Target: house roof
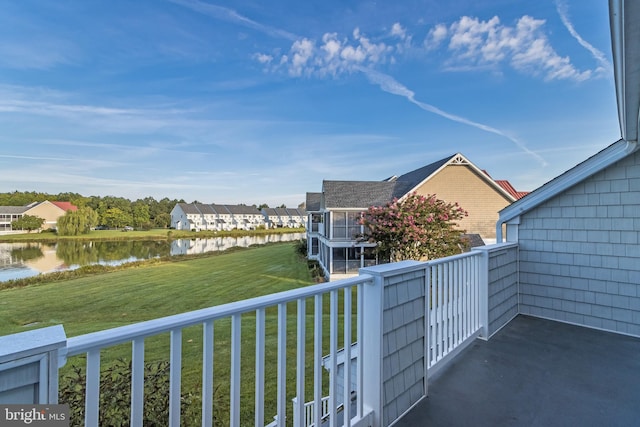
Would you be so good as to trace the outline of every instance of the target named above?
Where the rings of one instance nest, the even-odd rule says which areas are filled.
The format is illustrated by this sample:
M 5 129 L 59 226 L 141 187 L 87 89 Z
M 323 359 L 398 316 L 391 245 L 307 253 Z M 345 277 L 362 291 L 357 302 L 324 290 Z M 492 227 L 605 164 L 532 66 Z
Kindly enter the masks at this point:
M 448 165 L 462 165 L 470 167 L 474 172 L 490 186 L 507 199 L 512 202 L 527 193 L 515 191 L 509 182 L 504 180 L 505 185 L 501 185 L 459 153 L 455 154 L 399 176 L 393 176 L 382 181 L 323 181 L 324 208 L 366 208 L 370 206 L 381 206 L 391 201 L 395 198 L 401 198 L 418 188 Z M 307 198 L 311 194 L 318 193 L 307 193 Z
M 420 168 L 404 174 L 394 179 L 396 180 L 405 182 L 409 184 L 411 188 L 415 188 L 430 177 L 441 168 L 451 160 L 455 155 L 452 155 L 447 157 Z
M 506 222 L 510 221 L 536 207 L 605 168 L 622 159 L 636 150 L 637 144 L 629 144 L 626 140 L 620 139 L 603 150 L 579 164 L 530 193 L 528 195 L 506 207 L 499 212 L 499 219 L 497 225 L 497 242 L 501 241 L 501 225 Z
M 239 205 L 224 205 L 225 208 L 230 212 L 235 215 L 262 215 L 260 211 L 255 206 Z
M 194 204 L 180 203 L 176 204 L 180 207 L 185 214 L 200 214 L 199 210 L 197 208 Z
M 0 213 L 7 214 L 21 214 L 31 208 L 31 206 L 0 206 Z
M 306 216 L 306 212 L 304 209 L 298 208 L 287 208 L 287 211 L 290 216 Z
M 616 94 L 621 135 L 621 139 L 615 142 L 591 157 L 540 187 L 528 195 L 500 211 L 497 226 L 497 241 L 502 241 L 502 224 L 511 221 L 607 167 L 638 150 L 638 132 L 640 108 L 640 51 L 640 1 L 610 0 L 609 9 Z
M 320 211 L 321 207 L 321 203 L 322 193 L 312 192 L 307 192 L 306 195 L 305 207 L 307 212 L 315 212 Z
M 216 212 L 211 205 L 196 203 L 198 204 L 194 204 L 195 208 L 197 209 L 199 214 L 210 215 L 214 215 L 217 213 Z
M 488 173 L 480 169 L 459 152 L 453 155 L 397 177 L 397 181 L 405 181 L 411 186 L 411 190 L 415 190 L 424 183 L 445 167 L 449 165 L 462 165 L 470 167 L 479 177 L 510 201 L 514 201 L 518 198 L 490 177 Z
M 389 202 L 406 194 L 412 187 L 406 182 L 392 181 L 337 181 L 323 180 L 324 208 L 357 208 L 366 209 L 371 206 L 381 206 Z
M 57 201 L 53 201 L 49 203 L 51 203 L 63 210 L 66 211 L 77 211 L 78 207 L 69 202 Z
M 508 180 L 494 180 L 496 183 L 510 194 L 517 200 L 520 199 L 528 194 L 530 193 L 526 191 L 519 191 L 515 190 L 515 189 Z
M 178 203 L 178 204 L 185 214 L 189 214 L 198 215 L 202 214 L 207 215 L 227 215 L 232 214 L 239 215 L 244 214 L 261 215 L 261 212 L 255 206 L 237 205 L 228 205 L 206 204 L 202 204 L 198 203 L 196 204 Z
M 279 216 L 288 216 L 288 212 L 287 212 L 286 208 L 274 208 L 275 214 Z

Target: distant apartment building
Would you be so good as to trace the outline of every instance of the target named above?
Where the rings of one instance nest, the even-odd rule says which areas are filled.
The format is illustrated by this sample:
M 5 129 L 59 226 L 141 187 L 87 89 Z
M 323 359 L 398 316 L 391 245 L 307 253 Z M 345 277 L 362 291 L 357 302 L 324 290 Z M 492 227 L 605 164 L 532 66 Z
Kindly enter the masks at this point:
M 278 228 L 282 227 L 295 228 L 304 227 L 306 219 L 306 212 L 302 209 L 280 208 L 266 208 L 259 211 L 255 206 L 239 205 L 229 205 L 188 203 L 179 203 L 171 210 L 171 227 L 180 230 L 207 231 L 227 231 L 236 229 L 243 230 L 254 230 L 260 227 L 267 228 Z
M 306 210 L 299 208 L 263 208 L 262 212 L 265 218 L 267 228 L 301 228 L 306 226 Z

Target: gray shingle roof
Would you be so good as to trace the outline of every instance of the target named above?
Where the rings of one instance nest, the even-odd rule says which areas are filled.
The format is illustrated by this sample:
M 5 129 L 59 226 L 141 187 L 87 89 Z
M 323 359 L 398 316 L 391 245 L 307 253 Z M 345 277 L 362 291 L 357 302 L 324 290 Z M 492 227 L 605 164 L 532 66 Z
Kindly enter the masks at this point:
M 450 160 L 454 155 L 442 159 L 425 166 L 402 175 L 398 177 L 396 181 L 402 181 L 408 183 L 410 186 L 410 188 L 414 188 L 431 175 Z
M 0 206 L 0 213 L 5 214 L 22 214 L 28 210 L 33 206 Z
M 325 208 L 361 208 L 365 209 L 371 206 L 381 206 L 391 201 L 396 197 L 401 197 L 412 188 L 408 183 L 396 181 L 392 182 L 378 181 L 332 181 L 324 180 L 323 184 L 324 202 Z
M 315 212 L 320 211 L 321 207 L 321 203 L 322 193 L 312 192 L 307 192 L 306 195 L 305 207 L 307 212 Z
M 200 214 L 200 213 L 194 204 L 180 203 L 178 203 L 178 205 L 182 210 L 185 214 L 191 214 L 196 215 Z
M 247 214 L 252 215 L 260 215 L 261 213 L 255 206 L 239 205 L 224 205 L 232 214 L 239 215 Z
M 216 213 L 211 205 L 203 204 L 195 204 L 196 209 L 202 214 L 207 215 L 212 215 L 216 214 Z
M 274 210 L 276 215 L 281 216 L 288 216 L 287 210 L 284 208 L 275 208 Z
M 293 216 L 306 216 L 306 211 L 302 209 L 298 208 L 286 208 L 288 215 Z

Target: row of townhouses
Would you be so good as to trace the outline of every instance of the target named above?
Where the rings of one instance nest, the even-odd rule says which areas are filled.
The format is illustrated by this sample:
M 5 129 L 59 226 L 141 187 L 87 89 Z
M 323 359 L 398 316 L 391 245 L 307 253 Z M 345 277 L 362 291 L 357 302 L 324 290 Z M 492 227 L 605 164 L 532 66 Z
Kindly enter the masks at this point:
M 55 229 L 57 225 L 57 220 L 69 210 L 76 211 L 77 207 L 68 202 L 50 201 L 44 201 L 42 202 L 35 202 L 25 206 L 0 206 L 0 233 L 5 233 L 19 231 L 23 230 L 14 230 L 12 226 L 12 222 L 18 220 L 26 215 L 38 217 L 45 220 L 41 229 Z
M 255 206 L 206 204 L 194 203 L 190 204 L 184 203 L 179 203 L 171 210 L 171 227 L 180 230 L 205 231 L 227 231 L 235 229 L 244 230 L 254 230 L 261 227 L 269 229 L 274 228 L 300 228 L 305 226 L 307 214 L 304 209 L 295 208 L 266 208 L 259 210 Z
M 357 275 L 359 268 L 379 264 L 374 244 L 359 240 L 357 236 L 365 232 L 359 222 L 363 212 L 372 206 L 382 206 L 396 198 L 401 199 L 411 193 L 426 195 L 435 194 L 437 198 L 450 202 L 457 202 L 469 214 L 457 224 L 467 233 L 481 238 L 480 244 L 490 244 L 496 241 L 496 223 L 499 211 L 524 196 L 527 192 L 517 192 L 507 180 L 495 180 L 485 171 L 479 168 L 459 152 L 415 170 L 380 181 L 345 181 L 323 180 L 321 192 L 306 194 L 306 208 L 308 215 L 307 234 L 308 258 L 318 261 L 327 278 L 333 280 Z

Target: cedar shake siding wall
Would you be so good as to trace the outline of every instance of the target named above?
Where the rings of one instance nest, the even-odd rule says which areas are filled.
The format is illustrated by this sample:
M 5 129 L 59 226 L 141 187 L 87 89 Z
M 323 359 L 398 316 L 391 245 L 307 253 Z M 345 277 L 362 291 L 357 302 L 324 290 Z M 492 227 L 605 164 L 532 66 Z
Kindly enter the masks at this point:
M 640 154 L 635 153 L 580 183 L 529 212 L 521 216 L 518 230 L 520 250 L 520 313 L 533 315 L 633 335 L 640 337 Z
M 420 195 L 435 194 L 437 198 L 453 203 L 458 202 L 460 206 L 468 212 L 468 216 L 459 222 L 459 226 L 468 233 L 480 234 L 485 239 L 496 239 L 495 226 L 498 219 L 498 212 L 512 202 L 489 185 L 484 177 L 480 177 L 467 165 L 448 165 L 417 190 Z

